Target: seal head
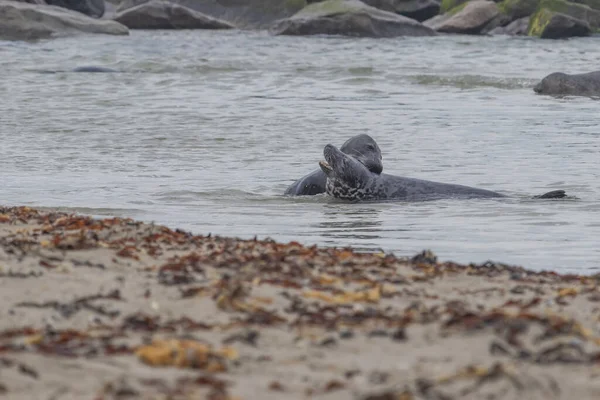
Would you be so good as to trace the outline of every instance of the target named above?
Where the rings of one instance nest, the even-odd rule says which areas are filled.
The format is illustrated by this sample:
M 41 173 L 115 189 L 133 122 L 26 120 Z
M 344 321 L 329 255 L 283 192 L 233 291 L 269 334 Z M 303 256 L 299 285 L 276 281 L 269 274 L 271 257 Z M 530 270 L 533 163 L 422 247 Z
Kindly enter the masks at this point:
M 373 138 L 366 134 L 360 134 L 353 137 L 348 140 L 340 147 L 340 151 L 356 158 L 360 162 L 369 170 L 377 174 L 381 174 L 383 170 L 382 157 L 381 150 Z
M 327 144 L 324 149 L 324 156 L 326 161 L 320 161 L 319 165 L 321 169 L 327 177 L 326 190 L 327 194 L 336 198 L 347 200 L 358 201 L 372 197 L 375 187 L 373 177 L 374 173 L 369 170 L 364 164 L 354 157 L 344 153 L 331 144 Z

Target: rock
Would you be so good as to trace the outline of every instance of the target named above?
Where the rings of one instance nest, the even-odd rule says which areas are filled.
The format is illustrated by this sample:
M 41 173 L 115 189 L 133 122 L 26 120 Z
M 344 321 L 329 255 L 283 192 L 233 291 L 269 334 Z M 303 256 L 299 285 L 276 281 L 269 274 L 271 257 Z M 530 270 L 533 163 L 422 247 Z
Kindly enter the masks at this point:
M 168 1 L 153 0 L 120 12 L 113 19 L 131 29 L 232 29 L 234 26 L 226 22 L 204 15 L 201 13 Z
M 117 12 L 123 11 L 123 10 L 135 7 L 141 4 L 143 4 L 148 2 L 151 0 L 122 0 L 117 7 Z
M 578 74 L 567 74 L 559 72 L 553 73 L 542 79 L 533 89 L 537 94 L 560 95 L 600 96 L 600 71 Z
M 270 30 L 273 35 L 316 35 L 320 34 L 371 37 L 422 36 L 432 36 L 436 34 L 432 29 L 412 19 L 369 6 L 357 0 L 327 0 L 323 2 L 311 4 L 290 18 L 278 21 Z
M 441 1 L 440 10 L 440 14 L 444 14 L 457 7 L 469 1 L 470 0 L 443 0 Z
M 542 8 L 534 14 L 531 18 L 528 34 L 530 36 L 537 36 L 541 38 L 555 39 L 582 36 L 589 36 L 592 30 L 589 23 L 583 20 L 577 19 L 570 16 Z
M 498 6 L 501 12 L 505 14 L 510 17 L 512 21 L 525 17 L 529 16 L 535 12 L 539 4 L 540 0 L 503 0 Z
M 497 5 L 493 1 L 485 0 L 476 0 L 468 3 L 449 18 L 438 25 L 435 29 L 439 32 L 450 33 L 473 34 L 479 34 L 486 25 L 499 15 L 499 11 Z
M 365 3 L 371 6 L 387 11 L 392 12 L 420 21 L 424 21 L 437 15 L 440 11 L 440 4 L 438 0 L 361 0 Z
M 493 35 L 527 35 L 530 19 L 529 15 L 526 17 L 520 18 L 516 20 L 505 26 L 500 26 L 493 29 L 489 33 Z
M 511 18 L 504 14 L 500 12 L 499 12 L 497 16 L 495 17 L 490 21 L 481 29 L 480 33 L 483 34 L 488 34 L 493 30 L 497 28 L 506 26 L 507 25 L 512 22 Z
M 0 0 L 0 40 L 30 40 L 87 33 L 111 34 L 116 35 L 125 35 L 129 33 L 127 27 L 114 21 L 101 20 L 93 19 L 81 13 L 59 7 L 44 5 L 35 5 L 22 2 L 17 2 L 5 0 Z
M 97 18 L 101 18 L 105 11 L 105 5 L 104 0 L 46 0 L 46 4 L 53 5 L 65 8 L 80 12 L 91 17 Z
M 593 9 L 586 5 L 578 4 L 564 0 L 541 0 L 536 13 L 543 9 L 557 13 L 564 14 L 578 20 L 586 21 L 594 30 L 600 28 L 600 11 Z M 532 23 L 535 18 L 532 14 Z
M 575 0 L 572 2 L 576 3 L 586 5 L 593 9 L 598 10 L 600 10 L 600 0 Z
M 276 20 L 287 18 L 293 15 L 307 5 L 306 0 L 170 0 L 173 2 L 199 12 L 205 15 L 219 20 L 228 22 L 234 26 L 241 29 L 268 29 Z M 117 10 L 122 11 L 126 9 L 150 1 L 148 0 L 123 0 Z
M 444 13 L 446 14 L 441 14 L 427 20 L 423 22 L 424 25 L 433 29 L 435 29 L 434 30 L 444 22 L 450 18 L 451 18 L 452 14 L 448 13 Z

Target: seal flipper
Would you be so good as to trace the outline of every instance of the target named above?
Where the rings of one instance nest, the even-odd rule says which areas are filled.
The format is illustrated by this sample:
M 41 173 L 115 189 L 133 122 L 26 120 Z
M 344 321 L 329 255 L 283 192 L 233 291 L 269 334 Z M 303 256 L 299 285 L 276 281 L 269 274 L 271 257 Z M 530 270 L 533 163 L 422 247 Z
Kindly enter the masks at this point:
M 554 190 L 538 196 L 534 196 L 534 198 L 541 199 L 553 199 L 562 198 L 566 197 L 566 192 L 563 190 Z

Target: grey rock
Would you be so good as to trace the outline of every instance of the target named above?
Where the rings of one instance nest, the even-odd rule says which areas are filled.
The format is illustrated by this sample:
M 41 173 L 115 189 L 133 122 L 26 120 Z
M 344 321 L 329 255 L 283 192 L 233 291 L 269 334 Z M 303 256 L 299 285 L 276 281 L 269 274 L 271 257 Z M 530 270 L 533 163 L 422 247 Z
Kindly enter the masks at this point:
M 85 33 L 90 33 L 120 35 L 127 35 L 129 32 L 126 26 L 113 21 L 95 19 L 78 12 L 55 6 L 31 4 L 5 0 L 0 0 L 0 39 L 7 40 L 34 40 L 53 37 L 68 36 Z
M 486 0 L 475 0 L 466 4 L 463 9 L 459 11 L 435 27 L 438 32 L 468 34 L 479 34 L 488 23 L 498 16 L 500 12 L 495 2 Z
M 115 16 L 114 20 L 125 25 L 131 29 L 231 29 L 235 27 L 229 23 L 213 18 L 183 6 L 167 1 L 154 0 L 126 9 Z
M 592 30 L 589 23 L 586 21 L 577 19 L 565 14 L 559 13 L 554 13 L 540 35 L 541 38 L 552 39 L 557 39 L 582 36 L 589 36 Z
M 440 2 L 437 0 L 361 0 L 365 3 L 371 6 L 387 11 L 396 13 L 416 20 L 421 22 L 436 16 L 440 10 Z
M 432 36 L 436 34 L 432 29 L 415 20 L 393 13 L 381 10 L 367 5 L 357 0 L 326 0 L 326 1 L 310 5 L 291 17 L 277 22 L 270 30 L 273 35 L 338 35 L 368 37 L 424 36 Z
M 94 18 L 101 18 L 105 11 L 105 4 L 104 0 L 46 0 L 46 4 L 53 5 L 77 11 Z
M 219 20 L 228 22 L 240 29 L 267 29 L 277 20 L 289 17 L 296 13 L 307 5 L 306 0 L 169 0 L 172 2 L 199 12 L 205 15 Z M 149 1 L 150 0 L 123 0 L 119 6 L 117 12 L 124 11 L 124 10 Z
M 435 30 L 444 22 L 453 16 L 448 13 L 444 13 L 433 17 L 423 22 L 424 25 L 431 28 Z
M 516 20 L 505 26 L 500 26 L 493 29 L 489 33 L 493 35 L 527 35 L 530 19 L 530 17 L 526 17 L 520 18 Z

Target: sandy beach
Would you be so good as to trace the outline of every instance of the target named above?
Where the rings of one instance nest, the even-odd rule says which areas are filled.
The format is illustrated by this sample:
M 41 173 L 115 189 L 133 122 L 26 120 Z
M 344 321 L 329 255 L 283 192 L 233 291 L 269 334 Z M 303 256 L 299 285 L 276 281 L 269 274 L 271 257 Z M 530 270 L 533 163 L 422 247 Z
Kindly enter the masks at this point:
M 202 236 L 127 219 L 98 219 L 21 207 L 0 209 L 0 395 L 7 399 L 359 399 L 363 400 L 422 399 L 600 399 L 600 335 L 598 323 L 600 295 L 597 276 L 563 275 L 495 264 L 461 265 L 439 260 L 429 250 L 405 260 L 386 254 L 365 254 L 346 249 L 309 247 L 294 243 Z

